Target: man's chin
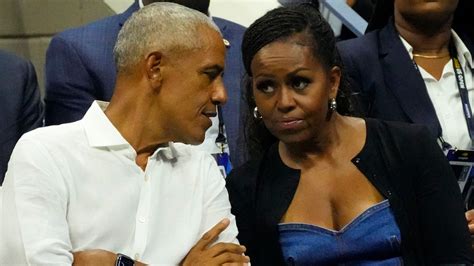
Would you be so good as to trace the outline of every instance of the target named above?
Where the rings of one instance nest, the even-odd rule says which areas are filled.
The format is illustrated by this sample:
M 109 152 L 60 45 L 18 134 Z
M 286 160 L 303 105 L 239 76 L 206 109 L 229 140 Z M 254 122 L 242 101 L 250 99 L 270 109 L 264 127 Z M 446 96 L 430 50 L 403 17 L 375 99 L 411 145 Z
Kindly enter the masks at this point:
M 199 136 L 195 136 L 187 138 L 186 141 L 182 141 L 183 143 L 193 145 L 199 145 L 203 143 L 205 139 L 205 134 L 203 134 Z
M 180 134 L 175 134 L 175 137 L 174 142 L 178 142 L 191 145 L 199 145 L 203 143 L 205 139 L 206 134 L 206 130 L 211 126 L 207 127 L 201 126 L 203 127 L 195 127 L 181 130 Z

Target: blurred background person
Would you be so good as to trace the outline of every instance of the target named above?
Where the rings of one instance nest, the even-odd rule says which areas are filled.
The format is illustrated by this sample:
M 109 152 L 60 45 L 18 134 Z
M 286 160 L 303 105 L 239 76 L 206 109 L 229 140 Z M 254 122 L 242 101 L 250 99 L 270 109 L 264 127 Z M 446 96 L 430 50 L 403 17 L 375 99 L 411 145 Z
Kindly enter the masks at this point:
M 43 125 L 44 106 L 41 100 L 40 93 L 37 82 L 35 69 L 31 63 L 13 54 L 0 50 L 0 186 L 2 183 L 7 169 L 7 165 L 14 147 L 19 138 L 25 133 Z
M 463 102 L 454 69 L 453 61 L 454 57 L 459 61 L 466 87 L 468 101 L 465 103 L 472 106 L 474 97 L 472 51 L 474 51 L 474 31 L 469 22 L 474 12 L 474 2 L 467 0 L 449 0 L 427 1 L 405 0 L 378 0 L 373 19 L 370 22 L 365 36 L 339 43 L 338 47 L 350 80 L 353 91 L 359 95 L 364 113 L 371 117 L 389 120 L 423 124 L 429 127 L 432 136 L 444 140 L 444 144 L 463 149 L 472 148 L 472 137 L 469 132 L 471 122 L 466 121 L 463 108 Z
M 48 49 L 46 59 L 46 94 L 45 98 L 46 108 L 45 121 L 46 125 L 52 125 L 75 121 L 81 119 L 94 100 L 100 100 L 109 101 L 112 94 L 115 82 L 116 70 L 112 52 L 118 33 L 126 19 L 134 12 L 144 6 L 154 2 L 166 2 L 153 0 L 136 0 L 125 12 L 76 28 L 70 29 L 60 33 L 53 38 Z M 224 82 L 229 98 L 228 103 L 221 107 L 219 116 L 213 119 L 213 126 L 208 130 L 205 141 L 201 147 L 210 153 L 215 154 L 225 152 L 230 155 L 233 165 L 237 166 L 245 161 L 246 155 L 243 145 L 238 145 L 242 128 L 240 116 L 241 110 L 241 101 L 240 86 L 243 69 L 241 61 L 240 46 L 243 33 L 245 28 L 235 23 L 224 19 L 213 17 L 213 21 L 218 25 L 227 48 Z M 175 0 L 167 1 L 183 5 L 209 15 L 209 0 Z
M 473 262 L 467 223 L 464 217 L 460 192 L 448 163 L 435 141 L 424 127 L 372 119 L 364 119 L 347 116 L 352 113 L 350 92 L 344 81 L 344 75 L 331 28 L 318 11 L 309 4 L 295 7 L 279 8 L 271 11 L 251 25 L 245 33 L 242 46 L 243 62 L 249 78 L 246 94 L 250 110 L 254 110 L 254 117 L 249 123 L 250 150 L 263 153 L 243 166 L 234 170 L 226 180 L 233 212 L 236 216 L 240 242 L 247 247 L 246 254 L 251 257 L 252 265 L 356 265 L 429 265 Z

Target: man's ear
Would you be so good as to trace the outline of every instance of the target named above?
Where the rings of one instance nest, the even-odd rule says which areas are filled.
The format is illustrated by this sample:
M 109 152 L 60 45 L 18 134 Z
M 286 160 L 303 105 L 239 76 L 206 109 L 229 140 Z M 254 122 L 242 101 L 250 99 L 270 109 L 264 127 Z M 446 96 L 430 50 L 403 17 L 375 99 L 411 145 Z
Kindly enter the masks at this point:
M 146 74 L 149 81 L 153 89 L 158 89 L 161 87 L 162 79 L 161 62 L 162 64 L 162 55 L 160 52 L 156 51 L 155 52 L 149 53 L 146 58 Z

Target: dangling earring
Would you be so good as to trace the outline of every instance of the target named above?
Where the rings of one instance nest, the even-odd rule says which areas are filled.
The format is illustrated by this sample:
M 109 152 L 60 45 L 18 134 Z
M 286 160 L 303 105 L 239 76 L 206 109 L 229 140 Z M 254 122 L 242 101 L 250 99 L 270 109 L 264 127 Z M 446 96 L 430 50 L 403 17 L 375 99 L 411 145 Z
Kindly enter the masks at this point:
M 258 107 L 255 107 L 253 113 L 254 118 L 257 119 L 261 119 L 262 117 L 260 113 L 258 111 Z
M 336 112 L 337 110 L 337 103 L 335 98 L 331 98 L 333 99 L 330 99 L 329 104 L 329 108 L 331 111 L 332 112 Z
M 337 103 L 335 98 L 331 98 L 328 102 L 328 110 L 326 118 L 326 121 L 328 121 L 330 120 L 333 113 L 337 111 Z

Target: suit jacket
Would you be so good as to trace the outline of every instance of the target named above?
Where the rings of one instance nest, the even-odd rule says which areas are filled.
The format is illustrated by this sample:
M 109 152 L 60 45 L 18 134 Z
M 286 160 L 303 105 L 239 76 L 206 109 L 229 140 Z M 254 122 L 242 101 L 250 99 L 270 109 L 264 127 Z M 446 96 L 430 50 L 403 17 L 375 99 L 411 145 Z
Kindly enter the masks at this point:
M 379 118 L 384 120 L 401 121 L 424 124 L 429 128 L 434 137 L 441 136 L 441 127 L 426 87 L 422 77 L 414 67 L 413 63 L 396 30 L 392 19 L 385 27 L 379 30 L 375 30 L 359 38 L 338 43 L 338 48 L 353 92 L 358 94 L 362 109 L 362 113 L 370 117 Z M 474 53 L 474 43 L 464 31 L 455 29 L 458 34 L 470 52 Z
M 474 259 L 470 245 L 470 238 L 462 205 L 462 201 L 458 185 L 449 165 L 434 139 L 429 137 L 429 131 L 421 126 L 409 125 L 405 123 L 380 121 L 373 119 L 366 119 L 367 137 L 364 147 L 351 161 L 389 202 L 397 224 L 401 233 L 401 254 L 405 265 L 432 265 L 460 263 L 472 263 Z M 226 179 L 229 196 L 232 208 L 231 212 L 235 215 L 239 232 L 238 241 L 247 247 L 246 253 L 251 259 L 252 265 L 292 265 L 284 263 L 279 242 L 278 225 L 290 205 L 299 183 L 300 171 L 286 166 L 282 161 L 278 152 L 278 145 L 273 145 L 262 158 L 250 161 L 233 171 Z
M 1 185 L 7 169 L 7 165 L 12 151 L 19 138 L 25 133 L 38 127 L 42 126 L 43 122 L 44 109 L 37 82 L 35 70 L 31 63 L 23 59 L 12 54 L 0 51 L 0 185 Z
M 53 38 L 47 51 L 46 60 L 46 110 L 45 119 L 46 125 L 50 125 L 76 121 L 82 118 L 92 102 L 96 100 L 110 101 L 115 84 L 116 70 L 113 55 L 113 48 L 116 42 L 119 31 L 124 23 L 139 7 L 137 1 L 123 13 L 109 17 L 78 28 L 70 29 L 60 33 Z M 244 161 L 246 156 L 243 145 L 237 145 L 242 138 L 243 127 L 240 114 L 245 105 L 240 93 L 241 78 L 244 72 L 241 60 L 240 46 L 245 28 L 235 23 L 219 18 L 212 18 L 220 29 L 223 37 L 231 43 L 227 49 L 224 82 L 228 95 L 228 101 L 222 108 L 223 116 L 232 162 L 236 167 Z

